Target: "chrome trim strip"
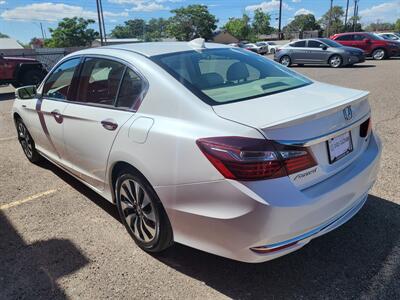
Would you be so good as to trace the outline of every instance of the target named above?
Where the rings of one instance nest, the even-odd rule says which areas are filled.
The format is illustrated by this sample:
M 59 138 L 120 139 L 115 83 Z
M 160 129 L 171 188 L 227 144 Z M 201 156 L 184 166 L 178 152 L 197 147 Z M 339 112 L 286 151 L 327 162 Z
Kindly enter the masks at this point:
M 358 126 L 359 125 L 365 121 L 370 117 L 370 110 L 368 113 L 358 120 L 342 128 L 333 131 L 326 134 L 311 138 L 303 140 L 276 140 L 276 143 L 277 142 L 284 145 L 297 146 L 301 146 L 305 147 L 320 143 L 330 139 L 336 136 L 346 132 L 349 131 L 350 127 Z
M 303 240 L 316 236 L 321 233 L 325 233 L 334 229 L 345 223 L 347 221 L 359 211 L 365 203 L 367 199 L 368 194 L 366 192 L 361 198 L 358 202 L 345 212 L 339 216 L 305 233 L 285 241 L 280 242 L 263 246 L 252 247 L 251 249 L 255 249 L 259 250 L 261 249 L 268 250 L 272 250 L 277 248 L 284 247 L 288 245 L 300 242 Z M 286 250 L 285 248 L 281 250 Z

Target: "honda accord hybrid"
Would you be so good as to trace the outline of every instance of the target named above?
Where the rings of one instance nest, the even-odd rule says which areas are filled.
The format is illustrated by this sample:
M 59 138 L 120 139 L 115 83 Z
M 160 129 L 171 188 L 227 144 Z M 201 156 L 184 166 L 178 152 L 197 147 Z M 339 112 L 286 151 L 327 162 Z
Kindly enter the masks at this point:
M 297 250 L 312 240 L 342 225 L 361 209 L 377 176 L 381 150 L 380 140 L 371 128 L 371 111 L 368 99 L 368 92 L 330 85 L 312 80 L 266 58 L 242 49 L 196 40 L 190 42 L 148 43 L 108 46 L 74 52 L 60 61 L 37 88 L 30 86 L 18 88 L 12 112 L 18 133 L 18 139 L 27 158 L 34 163 L 46 158 L 116 205 L 123 224 L 138 246 L 148 252 L 159 252 L 176 242 L 214 254 L 245 262 L 264 262 Z

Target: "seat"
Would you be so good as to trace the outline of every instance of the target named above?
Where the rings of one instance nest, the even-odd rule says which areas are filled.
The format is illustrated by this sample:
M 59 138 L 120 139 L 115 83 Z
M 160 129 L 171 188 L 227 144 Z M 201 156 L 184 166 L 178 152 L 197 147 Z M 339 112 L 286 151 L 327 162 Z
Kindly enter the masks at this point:
M 224 80 L 222 76 L 219 74 L 215 72 L 210 72 L 212 73 L 207 73 L 203 74 L 199 77 L 198 86 L 201 89 L 213 88 L 221 85 L 224 84 Z
M 228 68 L 227 73 L 227 78 L 228 82 L 235 82 L 235 80 L 238 84 L 240 81 L 247 81 L 247 80 L 250 75 L 247 67 L 245 63 L 241 62 L 237 62 L 235 63 L 234 63 Z

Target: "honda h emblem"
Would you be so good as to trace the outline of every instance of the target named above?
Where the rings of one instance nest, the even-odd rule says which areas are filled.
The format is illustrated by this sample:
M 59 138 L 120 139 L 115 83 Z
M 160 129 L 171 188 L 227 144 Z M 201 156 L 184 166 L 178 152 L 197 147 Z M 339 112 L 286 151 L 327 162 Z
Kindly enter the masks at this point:
M 352 111 L 351 106 L 348 106 L 344 108 L 343 111 L 344 116 L 345 120 L 351 120 L 352 118 Z

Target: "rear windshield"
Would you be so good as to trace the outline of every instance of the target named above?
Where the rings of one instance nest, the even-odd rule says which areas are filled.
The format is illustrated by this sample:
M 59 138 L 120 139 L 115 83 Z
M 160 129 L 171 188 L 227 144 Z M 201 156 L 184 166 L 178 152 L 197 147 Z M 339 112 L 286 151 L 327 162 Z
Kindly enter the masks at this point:
M 246 50 L 235 48 L 225 48 L 221 49 L 208 49 L 200 51 L 189 51 L 156 56 L 150 58 L 157 63 L 205 102 L 211 105 L 225 104 L 226 103 L 246 100 L 270 94 L 277 93 L 301 87 L 312 83 L 310 80 L 282 66 L 259 55 Z

